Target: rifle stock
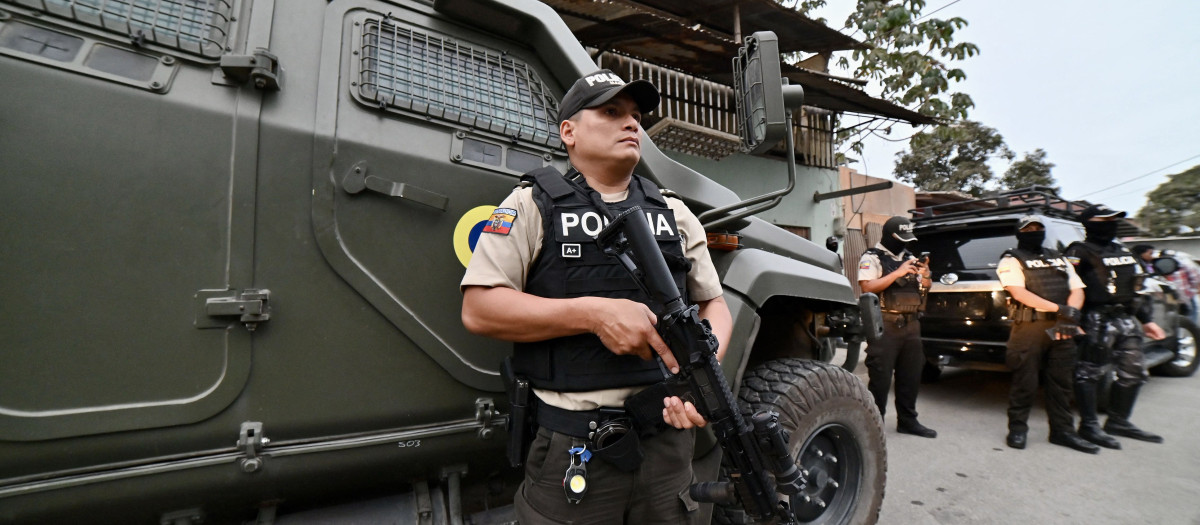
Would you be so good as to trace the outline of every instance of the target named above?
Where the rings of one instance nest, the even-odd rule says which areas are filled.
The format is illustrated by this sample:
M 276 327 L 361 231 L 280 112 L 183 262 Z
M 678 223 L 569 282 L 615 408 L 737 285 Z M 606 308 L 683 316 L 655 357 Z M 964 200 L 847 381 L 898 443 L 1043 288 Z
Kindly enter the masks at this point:
M 693 403 L 715 433 L 723 452 L 723 465 L 730 481 L 701 483 L 691 487 L 691 496 L 698 501 L 740 506 L 756 521 L 771 523 L 795 523 L 794 517 L 787 504 L 779 499 L 778 493 L 798 494 L 806 484 L 788 450 L 786 433 L 777 423 L 778 415 L 768 411 L 754 414 L 749 421 L 742 413 L 716 357 L 718 343 L 707 320 L 699 319 L 697 305 L 687 305 L 676 287 L 662 254 L 639 207 L 634 207 L 618 215 L 597 235 L 596 242 L 605 253 L 617 258 L 652 301 L 651 308 L 658 317 L 656 328 L 679 364 L 680 372 L 634 396 L 625 405 L 642 426 L 651 420 L 661 421 L 662 399 L 675 395 Z

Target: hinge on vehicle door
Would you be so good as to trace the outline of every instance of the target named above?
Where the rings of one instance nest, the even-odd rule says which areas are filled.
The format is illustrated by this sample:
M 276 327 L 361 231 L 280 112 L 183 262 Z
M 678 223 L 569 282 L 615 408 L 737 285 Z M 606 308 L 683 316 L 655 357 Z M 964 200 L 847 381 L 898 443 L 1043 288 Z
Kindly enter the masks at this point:
M 220 68 L 225 78 L 235 84 L 244 84 L 251 81 L 257 89 L 267 91 L 280 91 L 282 86 L 281 70 L 277 56 L 262 48 L 257 48 L 252 55 L 223 55 L 220 60 Z
M 495 401 L 491 398 L 477 398 L 475 404 L 476 410 L 475 419 L 482 427 L 478 429 L 477 436 L 481 439 L 490 439 L 494 433 L 494 426 L 501 424 L 503 419 L 495 408 Z
M 257 328 L 258 324 L 269 320 L 271 308 L 268 302 L 271 292 L 267 289 L 247 289 L 240 292 L 233 290 L 200 290 L 195 296 L 198 308 L 195 324 L 196 328 L 222 328 L 228 325 L 229 321 L 221 317 L 238 316 L 238 320 L 246 326 L 247 330 L 252 332 Z
M 248 421 L 241 424 L 237 447 L 247 456 L 239 460 L 239 465 L 244 472 L 251 473 L 258 471 L 262 467 L 263 458 L 259 456 L 263 448 L 271 441 L 263 435 L 263 423 Z

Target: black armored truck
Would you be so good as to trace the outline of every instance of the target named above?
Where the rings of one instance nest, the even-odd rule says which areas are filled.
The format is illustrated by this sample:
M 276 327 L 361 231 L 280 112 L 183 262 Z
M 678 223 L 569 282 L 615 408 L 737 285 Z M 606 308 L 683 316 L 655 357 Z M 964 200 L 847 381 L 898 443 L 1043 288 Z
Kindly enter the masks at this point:
M 470 334 L 461 325 L 458 283 L 486 218 L 526 171 L 550 166 L 565 171 L 566 155 L 557 131 L 559 99 L 575 79 L 598 68 L 553 10 L 535 0 L 0 0 L 0 416 L 0 523 L 503 523 L 522 472 L 505 459 L 509 405 L 498 370 L 511 345 Z M 852 353 L 878 329 L 878 304 L 855 297 L 835 254 L 752 216 L 783 194 L 744 201 L 730 190 L 668 158 L 645 135 L 639 173 L 680 195 L 728 249 L 712 252 L 734 320 L 733 341 L 721 367 L 746 410 L 776 411 L 804 482 L 788 499 L 798 522 L 871 523 L 878 517 L 887 466 L 880 419 L 859 379 L 830 363 L 837 338 L 849 342 Z M 755 34 L 738 57 L 737 94 L 747 149 L 789 142 L 796 89 L 783 89 L 771 35 Z M 698 463 L 721 457 L 712 439 L 697 447 Z M 726 522 L 740 519 L 737 504 L 718 512 Z

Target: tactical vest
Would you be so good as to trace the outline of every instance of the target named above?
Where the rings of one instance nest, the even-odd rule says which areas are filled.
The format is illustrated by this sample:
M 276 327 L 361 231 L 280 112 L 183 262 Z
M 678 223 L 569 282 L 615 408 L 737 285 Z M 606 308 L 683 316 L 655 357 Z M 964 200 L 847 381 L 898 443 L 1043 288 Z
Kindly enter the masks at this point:
M 546 298 L 568 298 L 588 296 L 629 299 L 649 305 L 651 301 L 616 259 L 603 253 L 594 242 L 595 236 L 609 220 L 597 210 L 584 178 L 572 169 L 567 179 L 554 170 L 544 168 L 530 173 L 523 179 L 534 181 L 533 195 L 543 219 L 544 233 L 540 254 L 531 266 L 524 292 Z M 513 370 L 527 378 L 534 387 L 563 392 L 584 391 L 651 384 L 663 380 L 663 375 L 656 360 L 644 360 L 634 355 L 616 355 L 604 346 L 595 334 L 588 333 L 543 341 L 515 344 Z M 689 269 L 674 216 L 658 188 L 648 180 L 635 175 L 630 183 L 628 199 L 618 203 L 605 203 L 613 216 L 633 206 L 641 206 L 685 301 L 686 275 Z
M 912 313 L 924 310 L 924 296 L 920 287 L 920 276 L 909 275 L 898 279 L 882 292 L 880 296 L 880 306 L 883 311 L 897 313 Z M 913 256 L 906 250 L 902 252 L 900 261 L 895 260 L 887 252 L 873 247 L 865 252 L 875 255 L 881 263 L 882 275 L 887 275 L 897 270 L 903 262 Z
M 1131 305 L 1137 297 L 1137 291 L 1144 276 L 1138 272 L 1138 262 L 1134 255 L 1126 248 L 1113 242 L 1101 247 L 1089 243 L 1077 241 L 1071 244 L 1067 249 L 1068 258 L 1077 258 L 1076 271 L 1085 285 L 1085 308 L 1101 305 L 1114 304 Z
M 1070 294 L 1069 277 L 1067 270 L 1068 260 L 1057 251 L 1045 248 L 1040 253 L 1014 248 L 1005 252 L 1006 255 L 1011 255 L 1020 262 L 1025 279 L 1025 288 L 1039 297 L 1057 304 L 1065 304 Z

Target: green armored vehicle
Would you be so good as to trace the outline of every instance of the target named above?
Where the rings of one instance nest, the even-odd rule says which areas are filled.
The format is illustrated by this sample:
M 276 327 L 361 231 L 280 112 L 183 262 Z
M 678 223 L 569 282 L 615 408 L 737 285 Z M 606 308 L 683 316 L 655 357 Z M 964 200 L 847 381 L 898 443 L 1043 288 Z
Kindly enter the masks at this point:
M 567 86 L 596 67 L 551 8 L 532 0 L 0 0 L 0 453 L 0 523 L 501 523 L 511 519 L 510 502 L 522 474 L 505 460 L 507 402 L 497 369 L 511 345 L 470 334 L 461 326 L 459 281 L 483 223 L 524 172 L 545 166 L 567 167 L 557 131 L 557 104 Z M 848 343 L 851 363 L 874 325 L 878 304 L 854 297 L 835 254 L 748 215 L 762 207 L 668 158 L 645 138 L 640 173 L 679 194 L 714 232 L 741 234 L 728 251 L 713 251 L 736 327 L 723 367 L 746 406 L 777 410 L 809 483 L 793 504 L 802 522 L 859 523 L 875 521 L 882 499 L 886 462 L 879 417 L 860 381 L 830 364 L 838 338 Z M 778 57 L 766 52 L 743 92 L 751 137 L 776 143 L 784 111 L 775 79 L 760 72 Z M 697 449 L 700 463 L 717 456 L 711 442 Z M 737 509 L 720 509 L 720 520 L 738 521 Z

